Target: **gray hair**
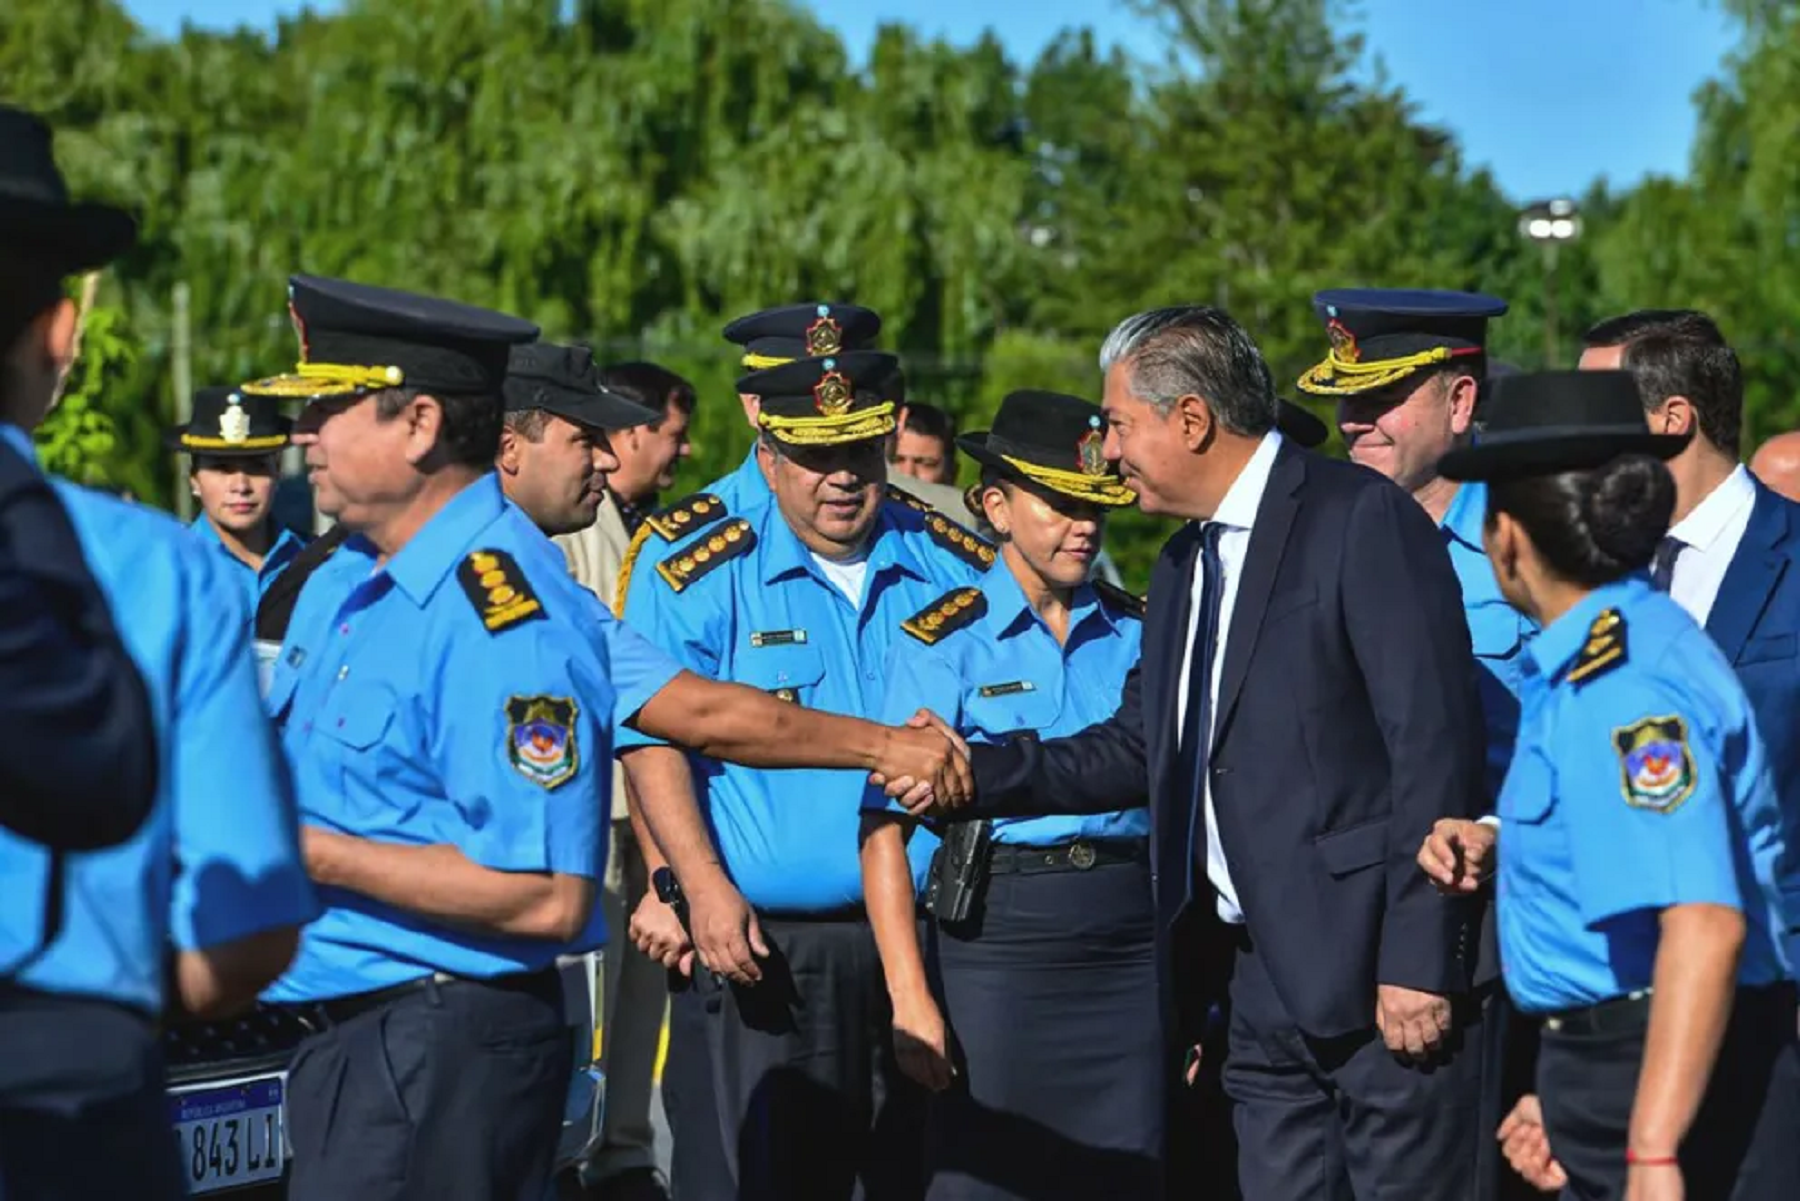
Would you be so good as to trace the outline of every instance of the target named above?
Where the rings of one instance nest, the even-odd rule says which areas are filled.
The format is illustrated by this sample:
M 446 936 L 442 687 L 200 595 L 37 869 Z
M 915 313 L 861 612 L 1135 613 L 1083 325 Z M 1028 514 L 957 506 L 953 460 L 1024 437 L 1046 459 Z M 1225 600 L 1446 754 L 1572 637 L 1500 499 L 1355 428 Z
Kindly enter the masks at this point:
M 1201 396 L 1224 429 L 1241 436 L 1260 436 L 1276 424 L 1277 407 L 1272 378 L 1261 353 L 1246 331 L 1221 309 L 1202 305 L 1183 305 L 1150 310 L 1124 319 L 1106 338 L 1099 357 L 1103 373 L 1119 363 L 1128 364 L 1132 391 L 1166 414 L 1182 395 Z

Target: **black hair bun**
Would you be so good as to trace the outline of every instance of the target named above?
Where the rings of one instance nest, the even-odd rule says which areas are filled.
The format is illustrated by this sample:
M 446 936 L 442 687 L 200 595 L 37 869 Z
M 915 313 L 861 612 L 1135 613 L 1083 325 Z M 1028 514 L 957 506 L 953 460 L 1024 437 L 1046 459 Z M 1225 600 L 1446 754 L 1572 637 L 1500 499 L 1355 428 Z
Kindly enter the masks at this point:
M 1668 470 L 1661 461 L 1645 455 L 1626 455 L 1592 471 L 1581 499 L 1581 516 L 1594 550 L 1629 571 L 1640 569 L 1649 564 L 1669 525 L 1675 502 L 1675 485 Z

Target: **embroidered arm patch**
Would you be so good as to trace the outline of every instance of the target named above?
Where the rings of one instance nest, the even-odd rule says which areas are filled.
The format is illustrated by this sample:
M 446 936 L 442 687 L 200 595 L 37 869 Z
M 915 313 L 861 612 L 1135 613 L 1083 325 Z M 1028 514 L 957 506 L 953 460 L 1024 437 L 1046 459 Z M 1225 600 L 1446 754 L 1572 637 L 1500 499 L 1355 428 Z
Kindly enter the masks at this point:
M 545 611 L 514 559 L 505 550 L 483 549 L 470 553 L 458 568 L 458 580 L 489 633 L 497 633 L 526 621 L 544 619 Z
M 1688 741 L 1685 722 L 1678 716 L 1647 717 L 1613 731 L 1612 740 L 1621 764 L 1623 796 L 1628 805 L 1666 814 L 1674 812 L 1690 797 L 1696 788 L 1697 772 Z
M 579 769 L 580 758 L 575 725 L 579 710 L 573 698 L 543 695 L 509 697 L 506 704 L 508 760 L 516 771 L 527 779 L 547 789 L 553 789 L 573 777 Z
M 902 623 L 902 630 L 927 645 L 933 645 L 949 634 L 974 622 L 987 611 L 987 600 L 979 588 L 965 587 L 950 592 Z
M 705 538 L 699 539 L 657 564 L 657 571 L 676 594 L 731 559 L 742 556 L 756 546 L 756 536 L 748 521 L 738 517 Z

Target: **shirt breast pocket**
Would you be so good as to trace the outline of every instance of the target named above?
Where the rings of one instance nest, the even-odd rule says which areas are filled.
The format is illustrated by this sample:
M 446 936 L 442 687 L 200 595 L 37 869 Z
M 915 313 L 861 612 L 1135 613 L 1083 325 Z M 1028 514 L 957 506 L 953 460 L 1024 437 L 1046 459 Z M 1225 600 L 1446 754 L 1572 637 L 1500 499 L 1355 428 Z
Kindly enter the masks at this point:
M 1503 824 L 1511 822 L 1534 826 L 1544 824 L 1555 808 L 1556 774 L 1541 750 L 1533 749 L 1514 755 L 1497 807 L 1497 813 Z
M 997 741 L 1017 731 L 1041 731 L 1054 724 L 1060 712 L 1061 698 L 1040 689 L 1030 680 L 1013 680 L 981 685 L 971 689 L 964 695 L 963 708 L 966 722 L 972 730 Z
M 786 700 L 805 703 L 812 699 L 812 691 L 823 680 L 824 660 L 818 649 L 808 642 L 791 641 L 776 644 L 752 645 L 738 656 L 734 678 L 739 682 L 768 692 Z

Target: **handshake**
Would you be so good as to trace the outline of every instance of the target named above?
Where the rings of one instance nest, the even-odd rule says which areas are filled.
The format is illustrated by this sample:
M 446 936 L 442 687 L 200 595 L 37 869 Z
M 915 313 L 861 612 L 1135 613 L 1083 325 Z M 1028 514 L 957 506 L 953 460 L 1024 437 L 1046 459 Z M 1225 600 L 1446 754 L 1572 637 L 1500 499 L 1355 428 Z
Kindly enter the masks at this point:
M 939 716 L 927 709 L 921 709 L 902 727 L 883 727 L 882 742 L 875 755 L 869 783 L 880 788 L 915 817 L 941 816 L 968 806 L 974 799 L 975 790 L 968 743 Z

